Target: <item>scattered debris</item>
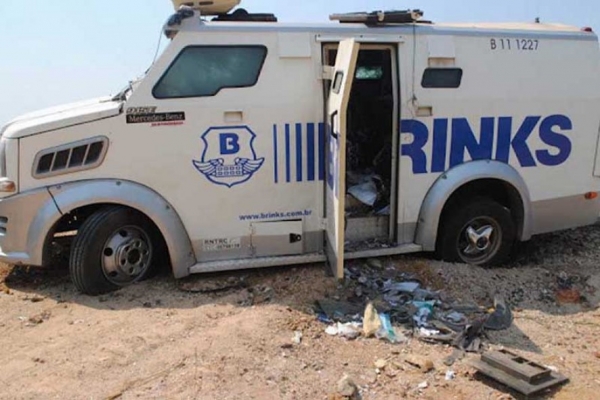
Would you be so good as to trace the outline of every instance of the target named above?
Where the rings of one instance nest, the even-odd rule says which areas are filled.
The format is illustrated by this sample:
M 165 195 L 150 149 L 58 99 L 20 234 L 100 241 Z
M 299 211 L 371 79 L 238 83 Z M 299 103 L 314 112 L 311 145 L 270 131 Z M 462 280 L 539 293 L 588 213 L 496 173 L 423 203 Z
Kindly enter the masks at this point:
M 448 370 L 445 375 L 445 380 L 448 381 L 454 380 L 456 377 L 456 373 L 454 371 L 450 370 Z
M 356 395 L 358 390 L 356 385 L 352 379 L 346 374 L 338 381 L 337 388 L 337 394 L 338 394 L 346 398 L 352 398 Z
M 449 367 L 453 365 L 457 361 L 461 360 L 465 356 L 465 352 L 462 350 L 458 349 L 454 349 L 452 354 L 446 357 L 443 361 L 444 365 L 445 365 Z
M 372 268 L 379 270 L 380 270 L 383 268 L 383 264 L 380 259 L 374 258 L 372 258 L 367 260 L 367 265 Z
M 325 333 L 332 336 L 337 336 L 339 332 L 339 330 L 337 324 L 335 325 L 331 325 L 326 328 Z
M 38 325 L 49 319 L 51 315 L 50 311 L 41 312 L 43 313 L 28 318 L 26 326 L 30 326 L 30 327 Z
M 349 323 L 345 324 L 339 324 L 338 327 L 338 335 L 349 340 L 353 340 L 359 337 L 360 335 L 361 325 L 358 323 Z
M 322 313 L 321 317 L 325 317 L 330 322 L 334 321 L 345 322 L 356 319 L 356 316 L 359 316 L 363 309 L 361 305 L 354 304 L 347 302 L 338 301 L 336 300 L 324 299 L 317 302 L 318 307 Z
M 494 299 L 494 310 L 485 321 L 484 326 L 487 329 L 498 331 L 507 329 L 512 325 L 513 321 L 513 317 L 512 313 L 510 309 L 506 304 L 503 298 L 497 295 L 496 295 Z
M 526 396 L 530 396 L 545 390 L 568 382 L 569 379 L 541 365 L 528 360 L 506 350 L 502 350 L 482 354 L 480 360 L 472 361 L 471 364 L 478 372 L 513 389 Z
M 293 343 L 298 345 L 301 344 L 301 343 L 303 336 L 302 332 L 300 331 L 295 331 L 292 339 Z
M 559 304 L 578 304 L 581 300 L 581 293 L 576 289 L 561 289 L 557 291 L 557 300 Z
M 427 389 L 429 386 L 428 382 L 426 381 L 422 382 L 416 387 L 419 389 L 424 390 L 422 389 Z
M 559 371 L 559 369 L 557 367 L 553 366 L 546 366 L 544 367 L 550 370 L 550 371 L 558 373 Z
M 405 362 L 419 369 L 423 373 L 427 373 L 435 369 L 434 363 L 428 358 L 422 356 L 416 355 L 410 355 L 405 358 Z
M 381 326 L 375 335 L 379 339 L 385 339 L 393 344 L 407 342 L 408 338 L 401 332 L 397 332 L 397 329 L 393 327 L 390 318 L 388 314 L 383 314 L 383 313 L 379 315 Z
M 373 337 L 382 327 L 380 318 L 378 313 L 373 304 L 374 303 L 368 303 L 364 313 L 363 324 L 363 333 L 366 338 Z
M 489 312 L 486 308 L 473 305 L 453 304 L 453 300 L 440 291 L 426 289 L 417 277 L 391 268 L 384 269 L 381 261 L 374 259 L 361 264 L 351 264 L 346 269 L 346 280 L 344 288 L 351 294 L 344 301 L 340 300 L 342 296 L 335 296 L 333 300 L 318 300 L 316 312 L 318 320 L 329 325 L 326 332 L 331 335 L 340 335 L 340 325 L 330 325 L 337 323 L 345 324 L 350 322 L 362 324 L 363 336 L 367 338 L 375 337 L 394 343 L 408 342 L 408 338 L 402 332 L 401 328 L 413 331 L 412 336 L 426 342 L 449 344 L 462 351 L 480 352 L 485 329 L 494 330 L 506 330 L 513 324 L 513 315 L 504 298 L 495 295 L 493 305 Z M 447 365 L 452 365 L 457 358 L 447 359 Z M 365 308 L 361 318 L 361 303 Z M 352 332 L 348 337 L 355 337 Z
M 347 323 L 343 324 L 338 322 L 336 325 L 332 325 L 326 328 L 325 333 L 332 336 L 339 336 L 345 338 L 349 340 L 353 340 L 359 337 L 361 333 L 361 324 L 355 322 Z
M 370 179 L 365 182 L 358 185 L 353 186 L 348 189 L 348 193 L 354 197 L 362 203 L 371 207 L 373 207 L 378 197 L 378 193 L 377 186 L 373 180 Z

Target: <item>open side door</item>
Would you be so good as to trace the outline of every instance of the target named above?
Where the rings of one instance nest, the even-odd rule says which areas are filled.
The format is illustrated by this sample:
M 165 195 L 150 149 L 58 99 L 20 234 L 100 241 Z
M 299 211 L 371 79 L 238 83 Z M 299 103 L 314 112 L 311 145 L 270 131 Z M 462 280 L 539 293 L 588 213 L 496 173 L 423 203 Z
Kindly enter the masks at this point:
M 346 159 L 347 115 L 350 96 L 355 74 L 359 49 L 359 45 L 353 38 L 339 42 L 335 68 L 327 106 L 328 158 L 326 193 L 326 250 L 328 262 L 334 276 L 338 279 L 343 279 L 344 275 L 345 212 L 346 172 Z

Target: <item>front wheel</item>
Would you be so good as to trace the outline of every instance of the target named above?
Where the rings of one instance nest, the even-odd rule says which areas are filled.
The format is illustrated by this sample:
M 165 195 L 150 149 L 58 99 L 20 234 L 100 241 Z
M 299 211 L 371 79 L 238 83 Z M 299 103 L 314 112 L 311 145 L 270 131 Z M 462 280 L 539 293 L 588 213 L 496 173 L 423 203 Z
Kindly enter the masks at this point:
M 516 228 L 510 212 L 507 208 L 490 199 L 480 198 L 463 205 L 456 205 L 450 210 L 442 221 L 438 243 L 437 253 L 443 260 L 451 262 L 462 262 L 473 265 L 497 265 L 506 261 L 512 253 L 516 237 Z
M 156 236 L 155 229 L 146 217 L 132 210 L 122 207 L 111 206 L 99 210 L 93 214 L 82 224 L 72 245 L 70 261 L 70 272 L 72 280 L 78 290 L 85 294 L 92 295 L 104 294 L 140 281 L 147 277 L 155 267 L 155 262 L 157 258 L 157 249 L 156 244 L 160 242 Z

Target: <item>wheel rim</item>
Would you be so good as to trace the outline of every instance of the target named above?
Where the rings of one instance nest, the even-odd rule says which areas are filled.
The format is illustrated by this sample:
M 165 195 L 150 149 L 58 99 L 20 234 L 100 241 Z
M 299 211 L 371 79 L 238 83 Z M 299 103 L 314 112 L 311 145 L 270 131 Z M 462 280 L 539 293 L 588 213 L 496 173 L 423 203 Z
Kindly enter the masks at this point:
M 459 236 L 457 245 L 459 254 L 462 260 L 469 264 L 484 264 L 493 258 L 497 252 L 502 242 L 502 231 L 497 221 L 489 217 L 477 217 L 468 222 L 463 228 Z
M 152 259 L 153 251 L 152 245 L 148 235 L 143 229 L 133 226 L 128 226 L 117 230 L 110 236 L 103 247 L 102 262 L 103 273 L 110 282 L 119 286 L 125 286 L 135 282 L 142 278 L 146 273 L 150 267 Z

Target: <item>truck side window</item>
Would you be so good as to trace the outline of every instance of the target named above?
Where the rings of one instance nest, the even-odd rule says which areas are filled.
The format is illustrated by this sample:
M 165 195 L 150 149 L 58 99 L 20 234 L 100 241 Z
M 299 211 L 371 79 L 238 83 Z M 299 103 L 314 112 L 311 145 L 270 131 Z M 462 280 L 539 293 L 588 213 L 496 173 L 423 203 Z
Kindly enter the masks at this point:
M 216 95 L 221 89 L 250 87 L 255 85 L 258 79 L 267 54 L 267 48 L 263 46 L 191 46 L 183 49 L 153 89 L 154 98 L 163 99 L 193 97 L 206 97 Z
M 463 74 L 463 70 L 459 68 L 427 68 L 424 73 L 422 81 L 422 88 L 458 88 L 461 84 Z

